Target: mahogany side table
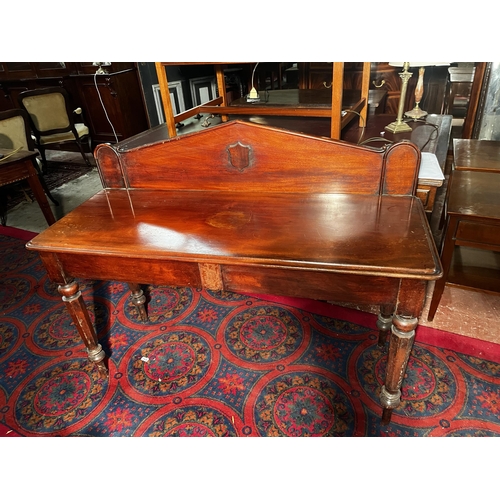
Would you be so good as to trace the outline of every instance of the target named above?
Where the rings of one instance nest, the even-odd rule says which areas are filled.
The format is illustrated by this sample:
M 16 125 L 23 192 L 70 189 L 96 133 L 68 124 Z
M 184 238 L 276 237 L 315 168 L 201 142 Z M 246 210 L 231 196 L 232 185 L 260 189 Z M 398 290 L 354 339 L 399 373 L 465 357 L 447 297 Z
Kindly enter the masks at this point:
M 9 157 L 6 156 L 11 152 L 8 150 L 0 149 L 0 153 L 5 154 L 5 159 L 0 160 L 0 186 L 11 184 L 22 180 L 27 179 L 37 202 L 49 226 L 55 223 L 55 218 L 52 212 L 45 194 L 39 179 L 38 174 L 33 165 L 32 160 L 37 155 L 37 151 L 20 151 Z M 4 226 L 4 220 L 2 216 L 2 223 Z
M 441 256 L 443 275 L 435 284 L 428 316 L 429 321 L 433 320 L 446 284 L 450 284 L 463 288 L 481 290 L 500 294 L 500 175 L 496 173 L 465 170 L 454 170 L 450 178 L 446 211 L 446 219 Z
M 454 159 L 453 166 L 455 170 L 472 170 L 482 172 L 500 173 L 500 141 L 481 140 L 471 139 L 453 139 L 453 155 Z

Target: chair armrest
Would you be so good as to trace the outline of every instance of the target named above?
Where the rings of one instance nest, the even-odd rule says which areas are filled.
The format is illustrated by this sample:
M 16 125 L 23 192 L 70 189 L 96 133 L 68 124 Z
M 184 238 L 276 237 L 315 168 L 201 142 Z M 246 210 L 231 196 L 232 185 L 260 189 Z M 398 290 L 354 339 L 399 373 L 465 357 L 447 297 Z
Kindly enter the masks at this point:
M 83 111 L 81 107 L 77 107 L 73 112 L 76 116 L 75 117 L 75 121 L 79 123 L 81 122 L 82 123 L 84 122 L 83 117 Z

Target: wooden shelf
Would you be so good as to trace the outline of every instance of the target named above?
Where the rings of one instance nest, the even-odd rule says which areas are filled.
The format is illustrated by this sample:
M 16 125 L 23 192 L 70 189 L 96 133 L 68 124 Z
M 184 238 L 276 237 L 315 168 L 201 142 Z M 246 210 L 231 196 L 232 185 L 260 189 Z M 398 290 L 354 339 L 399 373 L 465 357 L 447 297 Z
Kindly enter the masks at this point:
M 500 252 L 462 246 L 456 246 L 454 251 L 450 269 L 445 284 L 463 288 L 490 292 L 493 293 L 500 293 Z
M 165 68 L 166 65 L 191 64 L 196 63 L 173 63 L 155 62 L 158 77 L 166 122 L 170 137 L 177 136 L 176 124 L 200 113 L 222 114 L 222 120 L 227 122 L 229 114 L 244 115 L 285 116 L 304 117 L 322 117 L 331 118 L 330 136 L 335 139 L 340 139 L 341 130 L 359 113 L 360 124 L 366 123 L 368 106 L 368 98 L 370 71 L 370 63 L 363 63 L 363 72 L 362 85 L 358 92 L 359 98 L 354 101 L 348 91 L 345 94 L 349 103 L 345 105 L 343 84 L 343 63 L 339 62 L 333 63 L 332 83 L 330 89 L 314 90 L 309 90 L 309 102 L 300 102 L 299 93 L 304 91 L 277 90 L 268 92 L 274 101 L 249 104 L 240 99 L 239 102 L 228 104 L 224 76 L 224 67 L 232 63 L 214 63 L 219 98 L 174 116 L 170 96 Z M 342 113 L 346 106 L 351 113 Z

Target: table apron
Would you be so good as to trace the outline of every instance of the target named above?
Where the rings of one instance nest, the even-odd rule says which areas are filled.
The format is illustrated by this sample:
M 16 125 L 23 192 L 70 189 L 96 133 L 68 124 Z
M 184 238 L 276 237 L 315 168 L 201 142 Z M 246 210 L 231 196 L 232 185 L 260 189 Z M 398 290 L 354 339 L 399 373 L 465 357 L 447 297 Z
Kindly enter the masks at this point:
M 132 283 L 159 285 L 185 286 L 243 293 L 256 293 L 303 297 L 319 300 L 330 300 L 368 304 L 396 304 L 402 280 L 418 283 L 419 279 L 403 279 L 396 277 L 377 276 L 320 270 L 311 270 L 277 267 L 263 267 L 252 265 L 209 264 L 172 260 L 127 258 L 111 256 L 39 252 L 50 279 L 59 284 L 69 283 L 73 278 L 118 281 Z
M 26 179 L 32 175 L 36 174 L 35 170 L 30 169 L 31 164 L 31 160 L 23 160 L 17 163 L 5 166 L 0 169 L 0 186 L 6 185 Z M 0 167 L 2 166 L 0 163 Z
M 224 289 L 228 291 L 252 293 L 263 293 L 296 297 L 304 297 L 317 300 L 328 300 L 350 302 L 361 304 L 395 304 L 398 294 L 401 279 L 375 276 L 358 275 L 332 272 L 253 267 L 249 266 L 223 265 L 222 270 Z
M 484 248 L 488 247 L 494 250 L 500 249 L 500 220 L 492 221 L 478 221 L 470 219 L 472 220 L 459 220 L 455 238 L 456 238 L 456 244 L 461 245 L 478 246 Z

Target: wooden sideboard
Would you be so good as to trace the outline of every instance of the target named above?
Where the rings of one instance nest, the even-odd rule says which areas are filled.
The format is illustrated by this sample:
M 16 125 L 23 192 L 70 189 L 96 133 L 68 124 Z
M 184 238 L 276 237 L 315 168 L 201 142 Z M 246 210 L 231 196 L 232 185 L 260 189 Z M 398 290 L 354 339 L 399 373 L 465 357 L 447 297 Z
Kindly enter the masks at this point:
M 380 394 L 384 423 L 388 423 L 401 398 L 401 387 L 426 293 L 427 284 L 441 276 L 441 266 L 421 202 L 414 196 L 421 152 L 410 142 L 396 143 L 384 152 L 351 144 L 233 120 L 199 132 L 153 142 L 158 131 L 149 131 L 119 145 L 98 145 L 95 154 L 104 189 L 29 242 L 27 248 L 39 252 L 48 274 L 56 284 L 88 351 L 89 359 L 107 376 L 106 355 L 98 340 L 76 278 L 121 280 L 129 284 L 139 318 L 148 321 L 146 298 L 139 283 L 200 287 L 216 291 L 262 293 L 380 305 L 380 344 L 390 335 L 385 383 Z
M 342 131 L 341 139 L 350 143 L 357 144 L 360 138 L 364 141 L 374 139 L 366 144 L 376 148 L 386 147 L 389 142 L 411 141 L 423 152 L 435 154 L 439 168 L 435 175 L 429 176 L 425 174 L 419 177 L 416 194 L 421 200 L 429 219 L 433 210 L 438 188 L 443 184 L 446 161 L 452 126 L 452 115 L 428 115 L 427 121 L 409 121 L 412 132 L 395 134 L 385 131 L 385 126 L 396 119 L 395 115 L 382 114 L 368 115 L 365 129 L 359 126 L 358 121 L 351 121 Z M 290 116 L 256 116 L 248 115 L 244 117 L 237 115 L 232 115 L 231 119 L 247 119 L 255 123 L 323 137 L 329 137 L 330 126 L 328 118 L 313 117 L 301 118 Z M 161 134 L 161 128 L 157 132 Z
M 19 107 L 17 97 L 22 91 L 60 85 L 67 90 L 75 107 L 82 107 L 84 120 L 89 127 L 94 145 L 107 142 L 116 143 L 115 132 L 119 142 L 133 136 L 149 128 L 149 124 L 139 76 L 136 63 L 112 63 L 102 68 L 108 73 L 95 75 L 97 68 L 90 62 L 52 63 L 0 63 L 0 111 Z

